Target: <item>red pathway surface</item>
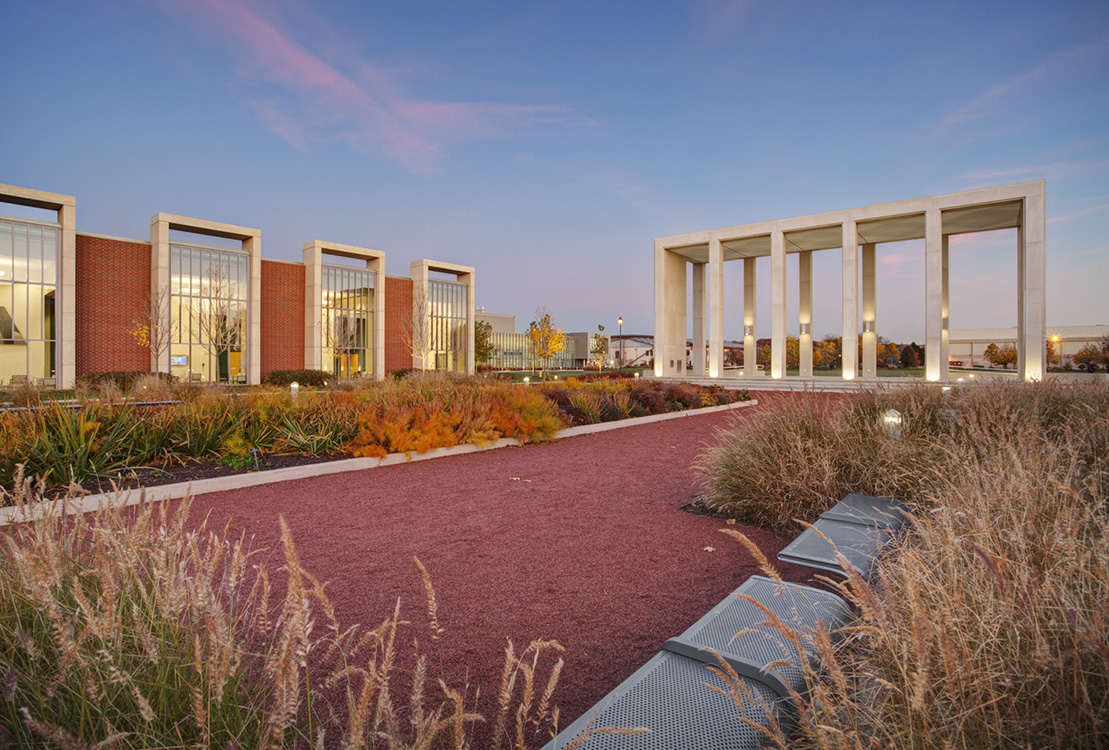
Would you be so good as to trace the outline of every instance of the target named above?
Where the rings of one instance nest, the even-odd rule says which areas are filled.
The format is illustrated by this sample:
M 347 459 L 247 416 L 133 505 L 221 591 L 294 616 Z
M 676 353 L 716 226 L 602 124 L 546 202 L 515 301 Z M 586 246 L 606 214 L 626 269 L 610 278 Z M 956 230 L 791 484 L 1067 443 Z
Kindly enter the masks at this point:
M 192 517 L 211 513 L 210 528 L 221 528 L 227 520 L 271 550 L 268 566 L 275 575 L 280 565 L 278 515 L 289 521 L 304 567 L 327 583 L 341 624 L 377 625 L 390 614 L 397 597 L 402 598 L 402 615 L 413 623 L 406 636 L 428 644 L 422 583 L 411 557 L 418 556 L 430 571 L 438 595 L 440 624 L 446 631 L 439 647 L 448 682 L 480 689 L 478 711 L 492 720 L 507 638 L 520 649 L 534 638 L 554 638 L 566 647 L 566 664 L 556 695 L 564 727 L 655 654 L 665 639 L 679 634 L 758 569 L 743 546 L 721 533 L 724 521 L 678 510 L 698 494 L 692 462 L 714 438 L 714 429 L 739 420 L 757 419 L 761 405 L 728 413 L 700 415 L 534 445 L 281 483 L 196 497 Z M 771 560 L 790 539 L 764 530 L 735 525 L 754 539 Z M 779 569 L 788 580 L 808 580 L 810 571 L 782 564 Z M 485 746 L 480 729 L 474 746 Z

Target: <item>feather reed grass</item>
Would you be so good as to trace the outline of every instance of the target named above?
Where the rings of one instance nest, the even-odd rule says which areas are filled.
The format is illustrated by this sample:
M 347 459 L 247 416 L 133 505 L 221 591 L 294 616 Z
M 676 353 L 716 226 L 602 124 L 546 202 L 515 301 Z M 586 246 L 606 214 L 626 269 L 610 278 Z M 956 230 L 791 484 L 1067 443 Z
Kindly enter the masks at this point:
M 916 507 L 909 529 L 879 563 L 870 582 L 854 574 L 837 586 L 860 613 L 857 623 L 837 634 L 815 631 L 804 634 L 806 649 L 824 669 L 809 671 L 809 695 L 793 697 L 800 721 L 795 735 L 773 726 L 764 729 L 775 747 L 859 750 L 866 748 L 1109 748 L 1109 465 L 1109 389 L 1039 385 L 976 386 L 946 397 L 916 392 L 873 394 L 828 414 L 819 428 L 831 436 L 780 445 L 778 466 L 791 466 L 802 455 L 832 470 L 802 477 L 784 476 L 776 501 L 786 507 L 758 511 L 766 517 L 810 519 L 845 489 L 908 495 Z M 896 475 L 862 487 L 837 485 L 839 475 L 856 477 L 857 462 L 843 454 L 843 444 L 867 445 L 867 456 L 892 443 L 866 424 L 898 399 L 919 431 L 885 468 Z M 771 416 L 773 435 L 797 437 L 813 429 L 811 404 Z M 769 451 L 765 438 L 731 432 L 745 446 L 734 451 L 754 458 L 750 444 Z
M 0 746 L 82 748 L 220 747 L 471 748 L 474 723 L 484 720 L 466 704 L 467 686 L 452 686 L 432 672 L 416 638 L 407 654 L 400 600 L 376 628 L 341 627 L 324 585 L 300 564 L 291 529 L 281 520 L 280 576 L 274 587 L 259 550 L 250 550 L 245 539 L 189 522 L 189 501 L 175 505 L 146 503 L 130 508 L 110 507 L 93 514 L 65 517 L 58 506 L 34 520 L 5 529 L 0 544 Z M 510 731 L 511 747 L 519 749 L 540 745 L 556 732 L 557 711 L 551 699 L 563 664 L 549 664 L 545 654 L 562 650 L 556 642 L 536 640 L 519 655 L 508 650 L 499 719 Z M 442 637 L 430 572 L 416 560 L 428 599 L 428 626 L 434 639 Z M 25 481 L 12 499 L 17 506 L 40 500 Z M 284 593 L 281 602 L 269 601 L 274 588 Z

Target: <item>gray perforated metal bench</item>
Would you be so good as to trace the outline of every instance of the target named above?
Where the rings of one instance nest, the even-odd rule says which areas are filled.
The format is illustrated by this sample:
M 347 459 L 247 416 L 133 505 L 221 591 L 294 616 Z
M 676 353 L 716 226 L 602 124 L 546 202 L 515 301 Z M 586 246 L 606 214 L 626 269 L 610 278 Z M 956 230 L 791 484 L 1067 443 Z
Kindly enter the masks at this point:
M 769 712 L 774 711 L 779 722 L 787 723 L 793 707 L 789 699 L 790 688 L 804 694 L 806 687 L 802 659 L 806 658 L 790 641 L 765 623 L 768 615 L 742 595 L 762 603 L 784 623 L 803 633 L 821 623 L 830 631 L 849 623 L 853 616 L 848 606 L 834 594 L 755 575 L 678 637 L 663 643 L 662 651 L 611 692 L 608 696 L 563 730 L 544 750 L 561 750 L 589 728 L 649 727 L 650 733 L 631 735 L 594 734 L 584 746 L 590 750 L 747 750 L 761 747 L 763 734 L 739 718 L 740 711 L 731 699 L 709 690 L 705 683 L 719 683 L 706 668 L 718 664 L 717 653 L 743 678 L 754 699 L 742 696 L 746 717 L 761 725 L 769 724 Z
M 908 507 L 896 499 L 850 494 L 821 516 L 814 524 L 783 549 L 778 556 L 779 560 L 840 574 L 847 574 L 835 552 L 841 553 L 849 565 L 865 577 L 869 577 L 883 546 L 891 540 L 905 523 Z

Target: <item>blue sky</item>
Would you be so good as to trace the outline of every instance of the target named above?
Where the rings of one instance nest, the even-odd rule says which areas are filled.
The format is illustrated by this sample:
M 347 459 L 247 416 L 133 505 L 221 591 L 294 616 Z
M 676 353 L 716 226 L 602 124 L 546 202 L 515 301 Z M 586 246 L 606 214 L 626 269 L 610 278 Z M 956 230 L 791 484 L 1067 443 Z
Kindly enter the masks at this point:
M 299 261 L 301 244 L 313 238 L 385 250 L 389 275 L 407 275 L 409 261 L 424 257 L 477 267 L 477 305 L 517 316 L 518 330 L 544 305 L 567 330 L 614 329 L 619 314 L 632 333 L 653 331 L 653 241 L 654 237 L 1038 178 L 1048 179 L 1048 325 L 1109 324 L 1109 6 L 1100 2 L 551 2 L 308 2 L 304 0 L 67 1 L 5 3 L 0 39 L 0 182 L 77 196 L 78 230 L 146 240 L 150 215 L 162 211 L 260 228 L 265 257 Z M 1003 232 L 956 238 L 951 254 L 952 328 L 1016 325 L 1015 235 Z M 879 246 L 878 333 L 900 341 L 924 339 L 922 243 Z M 817 253 L 814 334 L 838 333 L 840 276 L 838 251 Z M 741 335 L 741 269 L 728 264 L 726 336 Z M 769 265 L 762 262 L 759 336 L 769 336 Z

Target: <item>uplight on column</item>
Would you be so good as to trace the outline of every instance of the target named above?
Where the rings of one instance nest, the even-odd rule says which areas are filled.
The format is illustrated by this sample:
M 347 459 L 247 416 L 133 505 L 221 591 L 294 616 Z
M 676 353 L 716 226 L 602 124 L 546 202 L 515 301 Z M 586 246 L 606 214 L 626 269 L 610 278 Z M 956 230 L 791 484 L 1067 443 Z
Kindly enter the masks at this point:
M 863 333 L 873 333 L 875 330 L 875 325 L 874 321 L 863 321 Z
M 811 323 L 800 323 L 800 335 L 811 335 Z

